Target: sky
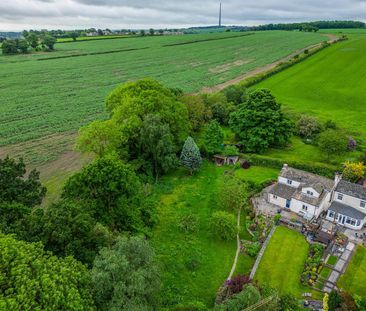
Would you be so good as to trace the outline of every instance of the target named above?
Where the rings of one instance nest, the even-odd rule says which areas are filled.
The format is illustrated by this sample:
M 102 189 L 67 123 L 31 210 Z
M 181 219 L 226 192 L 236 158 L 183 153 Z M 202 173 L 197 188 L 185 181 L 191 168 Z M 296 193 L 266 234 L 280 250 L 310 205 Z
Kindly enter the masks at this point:
M 75 0 L 0 0 L 0 31 L 20 31 L 24 29 L 84 29 L 93 27 L 100 28 L 120 29 L 165 28 L 180 28 L 194 26 L 214 25 L 218 24 L 219 0 L 202 0 L 198 1 L 190 0 Z M 253 25 L 284 22 L 298 22 L 320 20 L 355 20 L 366 21 L 366 0 L 222 0 L 223 10 L 223 25 Z

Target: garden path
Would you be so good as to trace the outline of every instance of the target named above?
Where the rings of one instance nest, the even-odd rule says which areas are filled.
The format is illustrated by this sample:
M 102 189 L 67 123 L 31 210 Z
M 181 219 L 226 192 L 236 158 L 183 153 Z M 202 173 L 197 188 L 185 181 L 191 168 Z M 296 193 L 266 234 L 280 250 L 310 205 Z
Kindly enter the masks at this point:
M 232 268 L 228 277 L 227 280 L 230 280 L 232 277 L 235 271 L 237 263 L 241 248 L 241 243 L 239 234 L 240 230 L 240 222 L 241 210 L 239 210 L 238 213 L 237 220 L 237 224 L 238 232 L 236 237 L 237 239 L 237 249 Z
M 345 273 L 345 271 L 351 259 L 354 250 L 356 245 L 352 242 L 350 240 L 347 245 L 344 252 L 343 253 L 338 260 L 333 270 L 329 276 L 327 281 L 325 284 L 324 291 L 328 293 L 330 293 L 336 286 L 336 284 L 341 274 Z

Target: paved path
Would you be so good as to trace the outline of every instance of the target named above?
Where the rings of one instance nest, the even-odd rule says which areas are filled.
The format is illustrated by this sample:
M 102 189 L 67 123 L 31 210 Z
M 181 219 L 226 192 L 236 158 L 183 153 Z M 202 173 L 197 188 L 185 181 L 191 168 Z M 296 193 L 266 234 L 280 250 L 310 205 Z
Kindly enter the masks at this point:
M 264 253 L 267 246 L 271 238 L 277 227 L 278 226 L 274 226 L 270 232 L 259 253 L 255 263 L 253 267 L 250 275 L 250 279 L 253 279 L 255 275 L 257 269 Z
M 334 267 L 334 269 L 329 276 L 325 284 L 324 289 L 325 292 L 330 293 L 332 290 L 336 288 L 336 284 L 341 274 L 345 273 L 345 271 L 352 256 L 353 251 L 355 248 L 355 243 L 351 242 L 348 242 L 348 243 L 345 250 L 339 259 Z

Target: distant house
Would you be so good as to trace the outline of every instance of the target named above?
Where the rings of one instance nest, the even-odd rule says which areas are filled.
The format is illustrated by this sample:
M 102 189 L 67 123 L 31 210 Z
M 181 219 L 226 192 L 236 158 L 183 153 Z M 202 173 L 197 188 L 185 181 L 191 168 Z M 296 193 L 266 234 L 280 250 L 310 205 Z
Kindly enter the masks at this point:
M 310 219 L 319 217 L 320 213 L 329 206 L 329 203 L 334 185 L 334 181 L 330 179 L 310 173 L 289 167 L 285 164 L 278 178 L 278 183 L 273 186 L 269 193 L 269 202 L 283 208 L 288 209 L 298 214 L 306 219 Z
M 351 229 L 356 230 L 362 229 L 365 223 L 366 217 L 366 188 L 362 185 L 356 184 L 343 180 L 341 174 L 336 174 L 333 180 L 300 170 L 292 168 L 285 164 L 278 178 L 278 182 L 269 189 L 268 200 L 271 203 L 282 208 L 287 209 L 309 220 L 320 217 L 321 213 L 326 211 L 326 219 Z

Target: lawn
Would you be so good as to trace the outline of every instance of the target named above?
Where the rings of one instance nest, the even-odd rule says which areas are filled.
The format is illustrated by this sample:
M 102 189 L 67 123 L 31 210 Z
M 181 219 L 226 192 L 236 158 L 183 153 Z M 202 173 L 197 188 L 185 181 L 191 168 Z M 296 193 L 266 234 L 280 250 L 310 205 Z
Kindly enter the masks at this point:
M 309 251 L 309 245 L 302 234 L 284 227 L 280 226 L 276 230 L 269 243 L 257 270 L 255 278 L 261 284 L 266 284 L 278 290 L 280 294 L 290 293 L 300 298 L 302 293 L 308 292 L 312 292 L 308 287 L 304 286 L 300 283 L 300 277 L 303 271 L 305 262 Z
M 82 126 L 93 120 L 106 118 L 104 101 L 108 93 L 120 83 L 148 76 L 155 78 L 168 86 L 181 88 L 187 92 L 194 92 L 235 78 L 253 69 L 271 63 L 288 55 L 296 50 L 325 40 L 322 34 L 279 31 L 268 31 L 252 33 L 225 33 L 137 38 L 125 38 L 110 40 L 101 40 L 55 44 L 56 52 L 11 56 L 0 56 L 0 95 L 2 104 L 0 108 L 0 148 L 4 149 L 6 145 L 25 142 L 16 154 L 9 151 L 11 155 L 24 155 L 27 163 L 50 161 L 71 148 L 73 140 L 69 134 L 74 133 Z M 54 136 L 60 137 L 63 133 L 67 133 L 68 143 L 59 148 L 59 139 L 49 139 Z M 61 59 L 49 59 L 60 56 L 75 56 Z M 41 148 L 43 140 L 47 140 L 47 148 Z M 98 55 L 77 56 L 91 53 L 105 53 Z M 36 148 L 32 142 L 39 138 Z
M 366 296 L 366 282 L 365 284 L 366 276 L 366 248 L 361 246 L 357 246 L 356 252 L 353 256 L 345 274 L 341 276 L 339 280 L 337 285 L 341 288 L 352 294 L 356 294 L 360 296 Z
M 163 297 L 165 306 L 171 307 L 179 303 L 186 305 L 191 302 L 198 301 L 203 302 L 208 308 L 213 305 L 216 292 L 226 279 L 231 269 L 236 251 L 236 241 L 224 242 L 212 235 L 210 231 L 210 217 L 213 212 L 218 209 L 218 198 L 220 188 L 223 184 L 224 172 L 230 168 L 224 167 L 217 167 L 208 162 L 204 162 L 202 170 L 194 176 L 188 176 L 185 171 L 179 170 L 162 178 L 154 189 L 154 197 L 158 204 L 158 224 L 154 230 L 151 242 L 155 249 L 157 256 L 162 268 Z M 182 215 L 195 214 L 198 220 L 197 230 L 192 233 L 185 233 L 178 228 Z M 265 168 L 257 168 L 246 171 L 246 178 L 260 182 L 272 178 L 273 172 Z M 236 273 L 244 274 L 249 273 L 254 260 L 246 255 L 240 255 Z
M 352 135 L 358 138 L 365 137 L 366 133 L 366 128 L 363 123 L 366 118 L 366 93 L 364 87 L 366 83 L 365 69 L 366 65 L 366 33 L 355 31 L 349 34 L 349 40 L 334 45 L 321 51 L 315 55 L 300 63 L 271 77 L 255 86 L 257 88 L 269 88 L 287 110 L 302 114 L 304 113 L 315 116 L 321 121 L 332 120 L 341 128 L 347 129 Z
M 333 255 L 332 255 L 328 258 L 327 263 L 328 264 L 334 266 L 337 262 L 338 261 L 338 257 Z

